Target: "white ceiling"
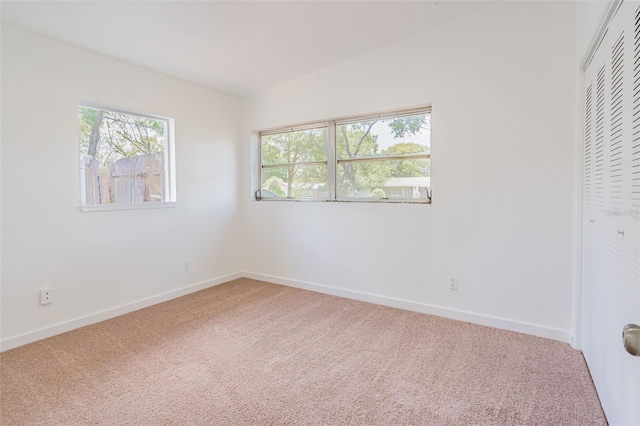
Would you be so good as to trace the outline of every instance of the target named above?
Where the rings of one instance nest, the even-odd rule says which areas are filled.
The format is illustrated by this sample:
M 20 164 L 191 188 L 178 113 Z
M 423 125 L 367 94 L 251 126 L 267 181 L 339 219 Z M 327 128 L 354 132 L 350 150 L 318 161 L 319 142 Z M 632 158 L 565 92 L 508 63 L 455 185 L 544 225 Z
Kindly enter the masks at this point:
M 1 21 L 82 47 L 156 70 L 237 96 L 244 96 L 284 82 L 415 34 L 493 3 L 490 1 L 435 1 L 290 1 L 286 2 L 266 1 L 251 2 L 237 1 L 1 1 Z

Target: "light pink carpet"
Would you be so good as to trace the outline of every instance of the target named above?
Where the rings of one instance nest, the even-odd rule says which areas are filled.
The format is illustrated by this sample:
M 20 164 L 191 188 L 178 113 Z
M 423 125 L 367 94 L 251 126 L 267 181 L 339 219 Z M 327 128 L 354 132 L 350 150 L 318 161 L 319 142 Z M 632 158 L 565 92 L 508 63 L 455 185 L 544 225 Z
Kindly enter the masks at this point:
M 356 424 L 365 425 L 601 425 L 606 423 L 581 353 L 560 342 L 250 280 L 244 278 L 172 301 L 19 348 L 1 354 L 1 425 L 332 425 Z

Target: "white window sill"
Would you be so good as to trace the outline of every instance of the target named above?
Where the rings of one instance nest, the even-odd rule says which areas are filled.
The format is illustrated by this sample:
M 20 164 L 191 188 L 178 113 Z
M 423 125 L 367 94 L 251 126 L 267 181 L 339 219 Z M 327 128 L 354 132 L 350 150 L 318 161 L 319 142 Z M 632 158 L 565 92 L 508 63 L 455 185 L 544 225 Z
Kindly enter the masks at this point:
M 149 202 L 145 203 L 117 204 L 88 205 L 83 205 L 78 208 L 83 212 L 113 211 L 116 210 L 132 210 L 145 209 L 168 208 L 173 208 L 177 206 L 177 202 Z
M 260 202 L 264 201 L 271 202 L 318 202 L 341 203 L 359 203 L 382 204 L 410 204 L 431 205 L 432 201 L 411 199 L 390 199 L 364 198 L 343 198 L 335 200 L 304 198 L 294 198 L 272 197 L 266 197 L 259 200 L 252 198 L 252 201 L 256 201 Z

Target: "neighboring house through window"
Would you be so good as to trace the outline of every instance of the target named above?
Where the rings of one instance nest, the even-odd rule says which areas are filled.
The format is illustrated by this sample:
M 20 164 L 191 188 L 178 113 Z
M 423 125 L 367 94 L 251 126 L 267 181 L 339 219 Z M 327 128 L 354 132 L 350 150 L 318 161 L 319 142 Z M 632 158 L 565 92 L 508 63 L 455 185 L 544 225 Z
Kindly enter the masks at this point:
M 431 203 L 430 165 L 431 131 L 431 109 L 426 107 L 407 111 L 344 119 L 296 127 L 282 128 L 260 133 L 260 185 L 257 199 L 282 200 L 367 201 L 378 202 L 402 202 Z

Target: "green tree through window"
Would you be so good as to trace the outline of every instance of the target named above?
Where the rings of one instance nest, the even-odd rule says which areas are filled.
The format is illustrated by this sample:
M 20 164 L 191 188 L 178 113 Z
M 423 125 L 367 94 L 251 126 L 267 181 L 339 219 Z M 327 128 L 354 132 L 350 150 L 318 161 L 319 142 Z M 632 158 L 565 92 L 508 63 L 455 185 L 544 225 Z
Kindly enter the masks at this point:
M 170 195 L 167 166 L 169 162 L 167 156 L 169 120 L 80 105 L 78 109 L 79 149 L 82 174 L 82 205 L 123 204 L 169 201 Z
M 262 136 L 262 188 L 272 196 L 293 198 L 316 197 L 329 199 L 328 173 L 335 173 L 338 196 L 344 198 L 369 198 L 386 199 L 388 190 L 397 198 L 428 197 L 430 169 L 430 113 L 418 113 L 410 115 L 397 117 L 382 117 L 366 120 L 328 123 L 335 126 L 336 164 L 326 164 L 329 157 L 327 135 L 327 127 L 267 134 Z

